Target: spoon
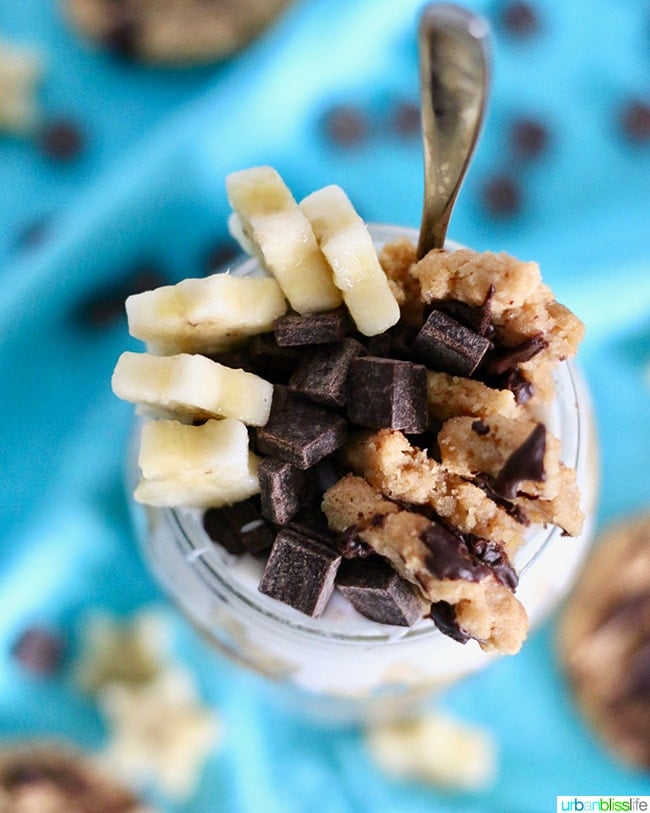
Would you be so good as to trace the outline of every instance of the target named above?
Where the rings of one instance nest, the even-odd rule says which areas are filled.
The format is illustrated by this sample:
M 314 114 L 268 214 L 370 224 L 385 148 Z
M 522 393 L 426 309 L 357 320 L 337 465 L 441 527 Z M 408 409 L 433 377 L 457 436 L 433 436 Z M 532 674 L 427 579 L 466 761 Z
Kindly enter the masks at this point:
M 453 207 L 480 132 L 487 101 L 489 80 L 489 26 L 483 18 L 453 4 L 434 2 L 424 8 L 419 22 L 419 49 L 422 127 L 425 177 L 423 211 L 417 252 L 418 260 L 432 249 L 443 247 Z

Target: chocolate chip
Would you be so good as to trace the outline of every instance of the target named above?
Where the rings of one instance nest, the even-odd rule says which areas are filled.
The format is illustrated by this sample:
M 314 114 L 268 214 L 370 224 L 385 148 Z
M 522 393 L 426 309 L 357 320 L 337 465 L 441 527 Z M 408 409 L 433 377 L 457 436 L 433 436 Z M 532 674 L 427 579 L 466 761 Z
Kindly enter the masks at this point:
M 310 498 L 313 492 L 313 485 L 306 472 L 283 460 L 273 457 L 268 457 L 262 460 L 258 471 L 260 486 L 261 510 L 262 515 L 274 523 L 282 524 L 287 523 Z
M 43 676 L 51 675 L 59 668 L 63 655 L 64 647 L 62 639 L 51 631 L 38 627 L 29 627 L 18 637 L 12 648 L 12 655 L 27 671 Z
M 517 120 L 513 123 L 510 135 L 511 146 L 513 152 L 516 157 L 526 159 L 534 159 L 540 156 L 544 152 L 548 145 L 549 137 L 549 132 L 545 125 L 540 122 L 533 119 L 526 118 L 522 118 Z
M 440 311 L 433 309 L 417 336 L 413 345 L 413 353 L 431 369 L 444 371 L 452 375 L 469 377 L 475 371 L 490 345 L 489 340 L 479 335 Z
M 397 134 L 408 137 L 412 136 L 419 135 L 421 130 L 421 118 L 420 107 L 417 103 L 405 100 L 401 100 L 396 105 L 392 115 L 392 124 L 393 128 Z
M 155 265 L 143 264 L 135 267 L 116 281 L 109 284 L 98 287 L 77 304 L 74 315 L 77 322 L 86 327 L 103 328 L 125 317 L 125 300 L 129 295 L 138 293 L 158 287 L 166 282 L 166 277 Z
M 60 119 L 45 123 L 39 134 L 39 144 L 42 152 L 49 158 L 56 161 L 67 162 L 77 158 L 83 150 L 85 138 L 80 128 L 74 121 L 67 119 Z
M 498 376 L 514 368 L 519 364 L 531 359 L 547 347 L 548 343 L 542 334 L 538 333 L 512 347 L 501 347 L 489 353 L 486 357 L 484 363 L 485 372 L 489 376 Z
M 546 429 L 543 423 L 538 423 L 523 443 L 511 453 L 505 462 L 494 484 L 495 492 L 506 499 L 513 499 L 517 496 L 519 485 L 524 481 L 530 480 L 538 482 L 546 481 L 546 474 L 544 466 L 544 458 L 546 447 Z
M 650 141 L 650 104 L 644 101 L 638 99 L 634 99 L 626 104 L 623 108 L 620 117 L 621 128 L 624 134 L 630 141 L 638 143 L 644 143 Z
M 430 616 L 437 628 L 445 635 L 460 643 L 465 644 L 470 638 L 466 631 L 460 627 L 456 619 L 456 615 L 455 608 L 450 604 L 444 601 L 441 601 L 431 604 Z
M 350 329 L 350 323 L 347 311 L 343 307 L 330 311 L 302 316 L 302 315 L 292 313 L 279 318 L 274 325 L 274 334 L 279 347 L 314 345 L 337 342 L 341 340 Z
M 343 406 L 347 398 L 347 378 L 351 361 L 366 352 L 364 346 L 352 338 L 347 338 L 340 342 L 310 351 L 300 363 L 289 380 L 289 388 L 303 395 L 316 403 L 331 407 Z
M 503 218 L 513 216 L 521 210 L 521 193 L 518 184 L 512 179 L 504 175 L 500 175 L 487 180 L 483 186 L 481 193 L 482 202 L 488 214 L 496 218 Z
M 399 360 L 374 357 L 360 357 L 352 360 L 349 370 L 348 381 L 347 414 L 350 422 L 369 428 L 392 428 L 411 433 L 418 433 L 426 430 L 428 417 L 426 368 L 421 365 Z
M 263 518 L 257 503 L 253 498 L 232 505 L 219 508 L 208 508 L 203 515 L 203 526 L 212 541 L 221 545 L 230 553 L 234 555 L 241 555 L 247 552 L 254 555 L 270 547 L 273 542 L 274 536 L 273 532 Z
M 325 132 L 330 140 L 340 146 L 347 147 L 358 145 L 367 138 L 369 128 L 366 118 L 360 109 L 351 105 L 338 105 L 331 108 L 325 115 L 323 120 Z
M 292 395 L 288 394 L 276 398 L 276 387 L 269 420 L 265 426 L 257 429 L 255 434 L 258 448 L 264 454 L 278 457 L 302 469 L 307 469 L 343 445 L 347 438 L 347 423 L 342 417 Z
M 356 525 L 352 525 L 337 536 L 336 543 L 337 549 L 344 559 L 354 559 L 358 558 L 365 559 L 375 554 L 374 549 L 360 538 L 359 534 L 359 530 Z
M 333 591 L 335 577 L 341 561 L 340 555 L 316 541 L 289 529 L 284 529 L 277 535 L 258 588 L 260 592 L 285 603 L 309 616 L 316 617 L 322 614 Z
M 487 435 L 490 430 L 489 425 L 485 424 L 482 420 L 476 420 L 471 423 L 471 428 L 477 435 L 482 436 Z
M 426 561 L 427 566 L 433 575 L 440 580 L 449 579 L 457 580 L 462 579 L 477 582 L 490 574 L 490 568 L 477 557 L 473 556 L 471 551 L 463 537 L 452 532 L 438 523 L 432 522 L 420 535 L 421 540 L 431 552 Z
M 401 626 L 410 626 L 416 622 L 421 614 L 420 604 L 411 584 L 400 577 L 392 567 L 378 555 L 367 560 L 355 559 L 341 562 L 335 584 L 356 610 L 363 615 L 379 623 Z
M 533 7 L 526 3 L 515 0 L 512 2 L 507 2 L 501 10 L 500 18 L 504 29 L 513 36 L 522 38 L 531 36 L 537 33 L 540 27 L 539 19 Z

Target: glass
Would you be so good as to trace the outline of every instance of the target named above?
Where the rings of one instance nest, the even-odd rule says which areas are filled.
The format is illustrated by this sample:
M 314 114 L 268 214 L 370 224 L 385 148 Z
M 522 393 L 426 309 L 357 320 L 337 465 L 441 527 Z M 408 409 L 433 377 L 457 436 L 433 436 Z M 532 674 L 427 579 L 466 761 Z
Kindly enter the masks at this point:
M 474 640 L 463 646 L 440 633 L 428 618 L 409 628 L 389 627 L 364 619 L 336 591 L 323 617 L 313 619 L 256 591 L 262 563 L 250 556 L 237 558 L 209 540 L 201 525 L 201 512 L 188 509 L 163 509 L 136 505 L 134 514 L 144 554 L 156 577 L 181 610 L 220 652 L 270 680 L 274 693 L 314 717 L 331 723 L 393 718 L 407 713 L 437 690 L 486 665 L 494 656 L 485 654 Z M 531 529 L 526 542 L 514 560 L 521 579 L 516 593 L 527 609 L 532 628 L 554 607 L 568 589 L 592 539 L 598 473 L 595 436 L 589 394 L 575 364 L 564 361 L 556 372 L 557 397 L 542 416 L 547 426 L 561 441 L 563 462 L 576 469 L 585 517 L 584 529 L 578 538 L 566 539 L 558 527 Z M 393 226 L 370 226 L 377 248 L 401 235 L 417 240 L 415 231 Z M 238 274 L 255 273 L 256 259 L 246 259 L 232 271 Z M 133 464 L 130 481 L 136 477 Z

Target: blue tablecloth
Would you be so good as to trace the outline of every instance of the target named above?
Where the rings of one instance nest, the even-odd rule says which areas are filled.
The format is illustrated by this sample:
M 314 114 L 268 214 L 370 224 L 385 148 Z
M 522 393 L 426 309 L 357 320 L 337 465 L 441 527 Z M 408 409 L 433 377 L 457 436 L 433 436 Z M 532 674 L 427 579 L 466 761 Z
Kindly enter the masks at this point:
M 132 343 L 121 320 L 98 329 L 78 319 L 79 303 L 138 263 L 153 263 L 169 280 L 204 273 L 206 253 L 226 238 L 224 176 L 229 171 L 260 163 L 276 165 L 298 197 L 328 182 L 343 185 L 366 219 L 419 225 L 423 171 L 419 136 L 397 133 L 393 117 L 398 101 L 417 102 L 416 18 L 421 0 L 302 0 L 253 46 L 221 66 L 179 71 L 156 70 L 123 63 L 80 42 L 67 30 L 56 4 L 45 0 L 4 0 L 0 6 L 0 38 L 41 48 L 47 63 L 39 101 L 46 117 L 70 117 L 84 129 L 85 147 L 78 160 L 63 165 L 45 159 L 31 140 L 0 139 L 0 392 L 0 736 L 59 734 L 92 750 L 103 743 L 106 729 L 91 702 L 76 691 L 66 668 L 50 680 L 31 677 L 11 658 L 11 644 L 28 623 L 63 629 L 69 641 L 68 664 L 74 656 L 80 622 L 93 607 L 124 615 L 164 599 L 146 572 L 134 544 L 123 481 L 123 459 L 133 410 L 110 394 L 110 375 L 117 355 Z M 650 142 L 626 137 L 620 115 L 631 99 L 650 102 L 650 49 L 647 8 L 602 0 L 536 0 L 539 30 L 528 38 L 514 35 L 501 22 L 503 2 L 468 1 L 494 24 L 494 86 L 488 123 L 453 218 L 450 236 L 476 248 L 502 249 L 538 261 L 559 299 L 577 311 L 589 328 L 581 359 L 595 401 L 602 451 L 601 523 L 649 506 L 650 259 L 648 253 Z M 650 777 L 615 763 L 582 723 L 559 671 L 553 648 L 554 618 L 532 636 L 520 656 L 503 660 L 448 692 L 443 705 L 465 720 L 489 726 L 501 752 L 497 784 L 481 795 L 452 795 L 382 776 L 364 750 L 360 732 L 321 732 L 269 705 L 252 676 L 241 675 L 205 651 L 184 621 L 175 618 L 179 652 L 225 720 L 224 745 L 210 761 L 195 797 L 182 809 L 196 813 L 223 811 L 479 811 L 539 813 L 555 809 L 555 794 L 650 794 Z M 364 139 L 344 147 L 323 136 L 323 118 L 333 106 L 352 104 L 367 125 Z M 522 201 L 520 213 L 502 219 L 485 213 L 484 182 L 503 173 L 517 181 Z M 535 159 L 513 158 L 509 133 L 521 116 L 541 120 L 548 130 L 549 146 Z M 43 216 L 48 218 L 46 237 L 38 247 L 21 247 L 20 234 Z

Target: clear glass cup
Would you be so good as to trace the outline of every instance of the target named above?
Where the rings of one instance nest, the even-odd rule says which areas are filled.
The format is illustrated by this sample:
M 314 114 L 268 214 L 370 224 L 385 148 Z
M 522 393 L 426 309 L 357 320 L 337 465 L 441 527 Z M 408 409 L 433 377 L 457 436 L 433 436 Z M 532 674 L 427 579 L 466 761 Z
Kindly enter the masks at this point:
M 321 619 L 310 618 L 256 590 L 263 563 L 251 556 L 235 557 L 208 538 L 201 525 L 201 512 L 188 509 L 169 509 L 135 506 L 134 515 L 145 558 L 164 590 L 212 645 L 236 662 L 267 678 L 276 696 L 315 719 L 334 724 L 394 718 L 408 714 L 430 695 L 489 663 L 496 656 L 485 654 L 474 640 L 462 645 L 441 634 L 428 618 L 409 628 L 382 625 L 361 617 L 336 591 Z M 576 469 L 585 520 L 583 532 L 576 538 L 565 538 L 558 527 L 534 527 L 514 561 L 521 578 L 517 591 L 533 627 L 558 603 L 570 586 L 592 540 L 598 477 L 597 447 L 589 393 L 575 363 L 563 362 L 555 373 L 557 397 L 542 417 L 550 431 L 560 438 L 564 463 Z M 369 227 L 378 248 L 402 235 L 417 241 L 416 231 L 402 227 L 379 225 Z M 241 274 L 256 273 L 256 259 L 246 259 L 231 272 Z M 134 463 L 129 478 L 132 485 L 136 476 Z

